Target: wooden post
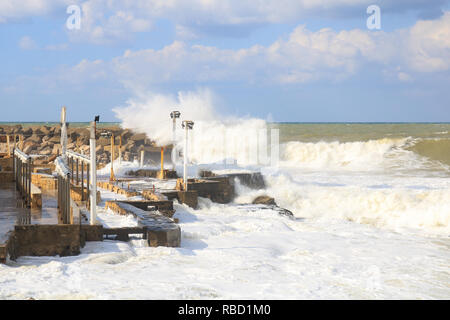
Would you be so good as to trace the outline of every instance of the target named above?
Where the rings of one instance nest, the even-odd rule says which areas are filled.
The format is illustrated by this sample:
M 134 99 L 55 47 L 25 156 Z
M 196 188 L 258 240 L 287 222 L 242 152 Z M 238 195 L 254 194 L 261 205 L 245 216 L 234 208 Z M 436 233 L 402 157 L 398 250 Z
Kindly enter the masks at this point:
M 119 139 L 120 139 L 119 142 L 120 143 L 119 146 L 119 166 L 121 165 L 122 155 L 122 150 L 121 152 L 122 146 L 122 136 L 120 136 Z
M 8 157 L 11 157 L 10 144 L 10 138 L 9 134 L 6 136 L 7 140 L 7 149 Z
M 160 179 L 164 179 L 165 178 L 164 171 L 164 147 L 161 147 L 161 164 Z

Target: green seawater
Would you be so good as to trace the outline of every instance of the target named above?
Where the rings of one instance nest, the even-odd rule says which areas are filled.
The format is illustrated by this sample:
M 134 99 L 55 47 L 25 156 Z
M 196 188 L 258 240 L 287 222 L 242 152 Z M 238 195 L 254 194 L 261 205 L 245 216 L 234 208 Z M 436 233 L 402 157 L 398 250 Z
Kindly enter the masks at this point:
M 404 149 L 415 152 L 419 155 L 442 163 L 450 166 L 450 123 L 273 123 L 269 126 L 280 130 L 280 143 L 295 141 L 316 143 L 321 141 L 326 142 L 338 142 L 342 143 L 351 142 L 362 142 L 386 139 L 405 139 Z

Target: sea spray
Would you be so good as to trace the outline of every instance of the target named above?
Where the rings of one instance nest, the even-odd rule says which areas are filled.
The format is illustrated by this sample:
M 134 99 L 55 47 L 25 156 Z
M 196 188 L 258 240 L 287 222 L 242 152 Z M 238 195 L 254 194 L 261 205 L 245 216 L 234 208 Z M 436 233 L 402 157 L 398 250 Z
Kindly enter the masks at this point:
M 217 102 L 212 91 L 205 89 L 200 89 L 194 92 L 179 92 L 177 96 L 156 94 L 139 95 L 135 98 L 129 99 L 124 107 L 117 107 L 113 110 L 122 122 L 122 127 L 145 133 L 159 145 L 167 145 L 172 143 L 171 120 L 169 116 L 170 112 L 174 110 L 181 111 L 181 120 L 191 120 L 195 122 L 194 129 L 190 135 L 189 148 L 190 161 L 197 163 L 216 163 L 250 165 L 274 163 L 276 159 L 272 162 L 270 151 L 270 144 L 279 143 L 271 138 L 274 134 L 268 131 L 266 121 L 261 119 L 249 118 L 242 119 L 223 114 L 216 108 Z M 182 142 L 184 138 L 182 130 L 178 128 L 176 138 L 178 152 L 182 151 Z

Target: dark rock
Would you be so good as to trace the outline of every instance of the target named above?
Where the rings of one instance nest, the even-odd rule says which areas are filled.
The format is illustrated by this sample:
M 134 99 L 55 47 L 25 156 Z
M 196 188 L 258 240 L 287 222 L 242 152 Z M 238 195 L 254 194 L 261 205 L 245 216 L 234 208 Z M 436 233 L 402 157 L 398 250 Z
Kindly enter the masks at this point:
M 293 213 L 290 211 L 284 208 L 278 207 L 274 208 L 274 210 L 278 212 L 281 216 L 282 215 L 290 217 L 294 217 Z
M 253 200 L 252 204 L 256 204 L 271 205 L 277 205 L 274 199 L 274 198 L 264 195 L 263 196 L 259 196 Z
M 39 135 L 34 134 L 33 135 L 26 139 L 25 142 L 29 142 L 40 143 L 41 141 L 41 137 L 37 136 Z
M 33 133 L 33 132 L 32 128 L 28 127 L 30 128 L 23 129 L 22 133 L 26 136 L 34 134 Z
M 48 141 L 52 143 L 60 143 L 61 139 L 61 137 L 59 136 L 55 136 L 51 138 L 48 140 Z
M 138 133 L 140 134 L 135 134 L 130 137 L 129 139 L 133 141 L 143 141 L 147 138 L 146 137 L 145 133 Z

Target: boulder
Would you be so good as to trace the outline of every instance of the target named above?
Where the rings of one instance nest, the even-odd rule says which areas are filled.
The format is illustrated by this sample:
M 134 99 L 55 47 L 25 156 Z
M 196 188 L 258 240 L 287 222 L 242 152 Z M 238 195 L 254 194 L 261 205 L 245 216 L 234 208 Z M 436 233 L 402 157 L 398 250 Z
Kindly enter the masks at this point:
M 27 128 L 22 130 L 22 134 L 27 135 L 32 135 L 33 133 L 33 131 L 31 127 L 29 127 Z
M 52 154 L 56 155 L 61 153 L 62 152 L 62 148 L 60 144 L 55 144 L 53 147 Z
M 7 133 L 22 134 L 23 132 L 23 127 L 21 125 L 17 125 L 13 127 L 9 127 L 9 132 Z
M 133 136 L 133 134 L 129 129 L 125 129 L 121 134 L 122 140 L 123 143 L 131 137 Z
M 33 134 L 33 135 L 26 139 L 25 142 L 29 142 L 40 143 L 41 141 L 41 137 L 35 134 Z
M 275 198 L 270 197 L 266 195 L 262 195 L 264 196 L 259 196 L 254 199 L 252 203 L 253 204 L 274 205 L 277 205 L 274 199 Z
M 96 144 L 98 145 L 96 146 L 107 146 L 111 144 L 111 139 L 109 138 L 102 137 L 98 139 Z
M 51 131 L 51 128 L 47 126 L 43 126 L 39 129 L 43 134 L 48 135 L 49 135 Z
M 44 133 L 43 131 L 42 133 L 41 127 L 32 127 L 33 133 L 34 134 L 39 135 L 43 135 Z
M 44 155 L 48 155 L 52 154 L 52 150 L 54 150 L 50 147 L 47 147 L 42 150 L 38 152 L 40 153 L 38 154 Z
M 89 143 L 89 138 L 86 136 L 79 136 L 76 142 L 76 146 L 79 147 L 80 147 L 84 145 L 88 145 Z
M 31 143 L 27 143 L 29 144 L 24 145 L 23 152 L 27 154 L 31 153 L 33 150 L 37 149 L 37 144 Z
M 146 134 L 144 133 L 138 133 L 140 134 L 135 134 L 130 137 L 129 139 L 133 141 L 140 142 L 140 141 L 145 142 L 146 136 Z
M 54 136 L 52 137 L 47 141 L 54 143 L 60 143 L 61 138 L 58 136 Z

